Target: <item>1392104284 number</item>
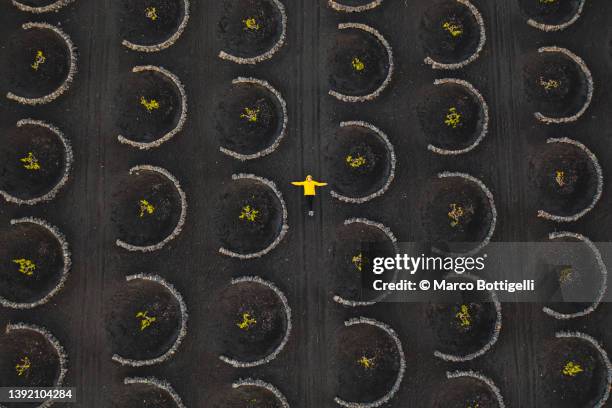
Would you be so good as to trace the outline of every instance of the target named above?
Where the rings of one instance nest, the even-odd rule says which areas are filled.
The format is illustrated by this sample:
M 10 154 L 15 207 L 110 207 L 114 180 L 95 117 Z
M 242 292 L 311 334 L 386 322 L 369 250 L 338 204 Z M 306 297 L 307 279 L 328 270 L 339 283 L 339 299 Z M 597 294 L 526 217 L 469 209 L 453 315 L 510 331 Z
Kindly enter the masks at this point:
M 43 401 L 53 399 L 51 400 L 65 401 L 67 402 L 74 401 L 76 396 L 73 388 L 27 388 L 8 388 L 2 389 L 2 402 L 12 402 L 27 401 L 32 402 Z

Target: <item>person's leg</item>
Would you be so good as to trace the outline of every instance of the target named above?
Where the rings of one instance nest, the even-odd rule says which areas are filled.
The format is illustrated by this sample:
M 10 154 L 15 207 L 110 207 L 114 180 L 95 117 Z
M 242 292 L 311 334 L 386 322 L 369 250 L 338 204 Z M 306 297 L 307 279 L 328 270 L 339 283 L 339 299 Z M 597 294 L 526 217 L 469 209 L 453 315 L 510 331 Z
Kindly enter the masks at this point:
M 316 196 L 308 195 L 310 196 L 306 196 L 308 212 L 309 217 L 314 215 L 314 197 Z

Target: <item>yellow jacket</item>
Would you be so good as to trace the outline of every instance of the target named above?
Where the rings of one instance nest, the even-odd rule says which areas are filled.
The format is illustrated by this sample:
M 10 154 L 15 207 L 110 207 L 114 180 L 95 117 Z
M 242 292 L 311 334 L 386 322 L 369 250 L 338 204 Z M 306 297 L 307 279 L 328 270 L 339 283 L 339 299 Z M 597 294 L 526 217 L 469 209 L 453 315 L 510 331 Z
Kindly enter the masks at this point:
M 318 182 L 313 180 L 303 180 L 305 181 L 297 182 L 292 182 L 292 185 L 299 186 L 303 186 L 304 190 L 304 196 L 312 196 L 316 195 L 316 191 L 315 187 L 327 186 L 327 183 Z

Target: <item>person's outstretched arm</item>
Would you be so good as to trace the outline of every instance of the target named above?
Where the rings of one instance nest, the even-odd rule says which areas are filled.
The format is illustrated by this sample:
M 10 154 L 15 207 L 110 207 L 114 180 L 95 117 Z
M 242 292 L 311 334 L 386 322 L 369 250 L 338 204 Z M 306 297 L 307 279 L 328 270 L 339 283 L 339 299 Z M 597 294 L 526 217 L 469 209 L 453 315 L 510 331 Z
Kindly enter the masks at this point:
M 293 185 L 298 186 L 302 186 L 306 183 L 302 181 L 303 182 L 294 182 L 296 181 L 290 183 Z
M 321 182 L 315 182 L 315 185 L 318 186 L 327 186 L 328 184 L 329 183 Z

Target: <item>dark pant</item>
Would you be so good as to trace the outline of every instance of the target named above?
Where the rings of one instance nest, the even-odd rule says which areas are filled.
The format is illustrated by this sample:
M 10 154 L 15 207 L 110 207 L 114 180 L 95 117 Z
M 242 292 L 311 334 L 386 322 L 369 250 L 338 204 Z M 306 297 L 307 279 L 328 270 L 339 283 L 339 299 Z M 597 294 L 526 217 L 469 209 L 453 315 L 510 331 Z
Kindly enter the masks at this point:
M 307 207 L 308 211 L 313 211 L 314 207 L 314 200 L 315 196 L 311 195 L 307 195 L 309 196 L 305 196 Z

